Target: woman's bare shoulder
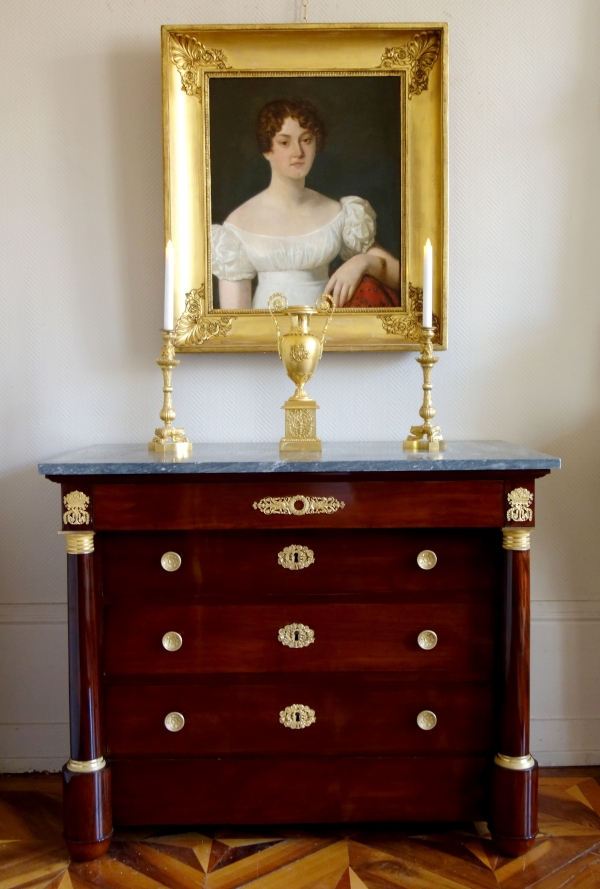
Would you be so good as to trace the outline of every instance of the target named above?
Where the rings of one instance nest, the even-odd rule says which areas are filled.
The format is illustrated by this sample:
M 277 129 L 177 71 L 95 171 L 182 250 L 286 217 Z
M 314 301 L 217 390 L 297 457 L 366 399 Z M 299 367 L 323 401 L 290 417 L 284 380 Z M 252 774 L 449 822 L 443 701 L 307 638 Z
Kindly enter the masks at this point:
M 303 234 L 331 222 L 341 212 L 341 204 L 315 191 L 306 189 L 306 198 L 295 210 L 279 205 L 267 191 L 257 194 L 231 212 L 225 221 L 233 226 L 248 232 L 264 235 L 276 235 L 285 228 L 289 228 L 290 217 L 299 221 L 301 231 L 289 231 L 290 235 Z
M 322 210 L 326 212 L 335 213 L 340 211 L 341 205 L 339 201 L 330 198 L 322 194 L 311 189 L 307 190 L 311 192 L 311 205 L 316 209 Z
M 251 198 L 231 212 L 225 221 L 240 228 L 246 229 L 250 229 L 252 221 L 256 216 L 256 214 L 263 207 L 264 201 L 264 191 Z

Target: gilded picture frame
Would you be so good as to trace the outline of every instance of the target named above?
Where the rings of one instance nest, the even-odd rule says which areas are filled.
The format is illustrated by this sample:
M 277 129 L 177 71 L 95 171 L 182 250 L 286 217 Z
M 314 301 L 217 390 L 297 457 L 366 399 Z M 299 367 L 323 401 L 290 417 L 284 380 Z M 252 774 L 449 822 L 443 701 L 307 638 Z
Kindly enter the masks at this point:
M 175 263 L 175 327 L 177 352 L 276 352 L 276 329 L 265 305 L 234 309 L 220 306 L 220 279 L 213 273 L 221 267 L 214 240 L 236 206 L 266 186 L 267 165 L 254 136 L 256 113 L 264 103 L 294 95 L 320 109 L 327 125 L 328 143 L 306 178 L 306 184 L 346 208 L 353 200 L 372 207 L 377 229 L 374 241 L 398 259 L 398 287 L 386 302 L 380 295 L 336 310 L 327 334 L 326 351 L 395 351 L 417 348 L 421 321 L 423 248 L 428 237 L 434 247 L 433 306 L 436 348 L 447 349 L 447 241 L 447 24 L 312 24 L 259 26 L 171 25 L 162 27 L 165 241 L 173 240 Z M 251 282 L 255 294 L 269 286 L 269 276 L 259 271 Z M 285 293 L 291 303 L 301 301 L 291 293 Z

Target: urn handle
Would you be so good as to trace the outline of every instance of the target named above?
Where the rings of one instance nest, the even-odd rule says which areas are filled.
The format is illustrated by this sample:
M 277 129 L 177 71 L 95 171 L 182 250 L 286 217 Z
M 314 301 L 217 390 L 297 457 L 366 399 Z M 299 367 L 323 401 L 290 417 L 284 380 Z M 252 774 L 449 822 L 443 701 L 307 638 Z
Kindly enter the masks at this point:
M 270 296 L 268 302 L 268 309 L 275 323 L 277 334 L 277 343 L 280 360 L 282 359 L 281 352 L 281 331 L 275 313 L 278 312 L 285 312 L 289 306 L 287 298 L 282 293 L 275 293 Z
M 322 355 L 326 333 L 335 309 L 335 304 L 331 295 L 327 294 L 321 294 L 315 301 L 315 307 L 319 313 L 323 313 L 327 312 L 328 316 L 323 329 L 320 340 L 320 358 Z

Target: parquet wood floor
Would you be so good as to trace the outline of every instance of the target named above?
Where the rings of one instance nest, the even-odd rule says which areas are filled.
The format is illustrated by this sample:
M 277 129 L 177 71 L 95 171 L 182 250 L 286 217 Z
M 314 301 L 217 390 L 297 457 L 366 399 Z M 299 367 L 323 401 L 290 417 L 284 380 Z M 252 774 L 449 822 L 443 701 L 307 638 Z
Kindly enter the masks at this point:
M 600 787 L 593 777 L 563 774 L 540 778 L 540 834 L 530 853 L 516 860 L 502 857 L 494 850 L 485 824 L 367 825 L 243 829 L 191 827 L 117 830 L 109 853 L 95 863 L 69 864 L 61 837 L 61 788 L 59 776 L 0 776 L 0 889 L 225 889 L 402 889 L 530 889 L 592 889 L 600 886 Z

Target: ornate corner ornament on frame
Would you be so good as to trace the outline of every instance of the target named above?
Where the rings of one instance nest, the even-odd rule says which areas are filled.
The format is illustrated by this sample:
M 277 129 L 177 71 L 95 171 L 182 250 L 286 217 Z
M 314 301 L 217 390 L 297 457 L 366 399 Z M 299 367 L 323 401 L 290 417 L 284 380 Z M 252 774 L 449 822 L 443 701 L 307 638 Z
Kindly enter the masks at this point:
M 447 348 L 447 26 L 443 24 L 314 24 L 255 26 L 164 26 L 162 32 L 164 156 L 165 241 L 172 240 L 175 254 L 175 347 L 178 352 L 277 351 L 277 340 L 267 308 L 257 297 L 264 269 L 252 265 L 252 254 L 243 236 L 272 237 L 239 229 L 245 263 L 227 278 L 234 226 L 225 222 L 233 211 L 268 186 L 268 165 L 256 144 L 255 125 L 258 111 L 268 102 L 298 97 L 315 106 L 329 135 L 306 178 L 306 186 L 341 202 L 340 218 L 354 217 L 354 232 L 342 233 L 345 256 L 364 253 L 369 241 L 357 242 L 357 231 L 369 229 L 372 246 L 382 248 L 397 261 L 399 272 L 388 282 L 385 260 L 378 278 L 365 276 L 350 304 L 337 309 L 328 332 L 326 351 L 393 351 L 419 348 L 422 308 L 422 248 L 428 237 L 434 245 L 434 346 Z M 251 296 L 244 308 L 232 308 L 219 289 L 221 279 L 238 281 L 241 276 L 250 281 Z M 372 140 L 354 138 L 357 119 L 372 114 L 367 127 Z M 303 302 L 292 292 L 275 285 L 291 302 Z M 318 230 L 290 237 L 294 242 L 318 234 Z M 325 270 L 336 268 L 331 256 L 323 256 Z M 302 275 L 314 271 L 310 260 Z M 272 268 L 282 269 L 280 257 Z

